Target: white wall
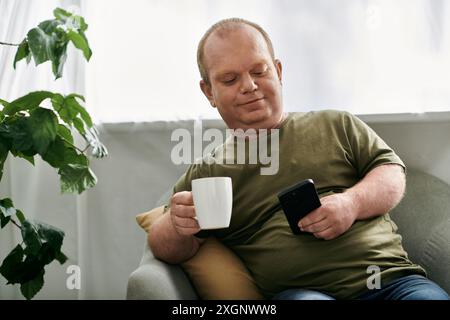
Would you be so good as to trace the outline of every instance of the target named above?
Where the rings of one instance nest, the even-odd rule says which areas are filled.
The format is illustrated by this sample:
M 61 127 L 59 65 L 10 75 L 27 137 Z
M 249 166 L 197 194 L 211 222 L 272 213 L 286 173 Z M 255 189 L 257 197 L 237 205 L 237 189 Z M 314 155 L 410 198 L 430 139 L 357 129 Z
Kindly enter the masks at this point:
M 388 123 L 375 121 L 371 122 L 369 117 L 366 121 L 399 155 L 407 165 L 408 167 L 418 169 L 431 174 L 450 184 L 450 121 L 444 113 L 440 119 L 424 119 L 419 121 L 393 122 Z

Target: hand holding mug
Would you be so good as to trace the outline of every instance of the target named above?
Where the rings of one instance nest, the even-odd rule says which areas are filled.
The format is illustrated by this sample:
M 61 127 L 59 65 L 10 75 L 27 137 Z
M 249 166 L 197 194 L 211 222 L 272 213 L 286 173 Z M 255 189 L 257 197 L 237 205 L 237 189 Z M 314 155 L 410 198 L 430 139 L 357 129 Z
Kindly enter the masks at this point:
M 188 191 L 183 191 L 174 194 L 171 199 L 170 214 L 172 223 L 175 229 L 178 234 L 188 236 L 197 233 L 200 229 L 198 222 L 196 218 L 196 214 L 194 205 L 192 192 Z

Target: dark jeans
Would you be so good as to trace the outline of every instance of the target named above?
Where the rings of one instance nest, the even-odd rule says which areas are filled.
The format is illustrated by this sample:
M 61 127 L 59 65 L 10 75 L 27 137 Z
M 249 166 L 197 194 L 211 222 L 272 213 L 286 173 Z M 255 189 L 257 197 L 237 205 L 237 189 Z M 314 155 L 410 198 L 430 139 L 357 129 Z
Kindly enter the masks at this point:
M 381 288 L 371 290 L 354 299 L 358 300 L 450 300 L 449 295 L 434 282 L 420 275 L 411 275 L 399 278 L 385 285 Z M 277 294 L 271 299 L 278 300 L 336 300 L 333 297 L 320 292 L 306 289 L 288 289 Z

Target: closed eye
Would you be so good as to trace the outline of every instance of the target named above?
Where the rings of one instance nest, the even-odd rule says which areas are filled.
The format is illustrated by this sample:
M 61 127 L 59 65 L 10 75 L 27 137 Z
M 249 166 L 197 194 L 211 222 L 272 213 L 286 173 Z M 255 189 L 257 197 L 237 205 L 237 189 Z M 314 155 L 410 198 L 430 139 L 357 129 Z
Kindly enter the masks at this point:
M 266 73 L 266 71 L 262 71 L 260 72 L 253 72 L 254 75 L 259 76 L 264 76 Z
M 229 85 L 233 83 L 236 79 L 237 78 L 232 78 L 234 79 L 230 79 L 222 80 L 222 83 Z
M 265 68 L 259 68 L 253 71 L 252 74 L 256 75 L 257 76 L 262 76 L 266 75 L 268 70 L 267 66 L 263 67 Z

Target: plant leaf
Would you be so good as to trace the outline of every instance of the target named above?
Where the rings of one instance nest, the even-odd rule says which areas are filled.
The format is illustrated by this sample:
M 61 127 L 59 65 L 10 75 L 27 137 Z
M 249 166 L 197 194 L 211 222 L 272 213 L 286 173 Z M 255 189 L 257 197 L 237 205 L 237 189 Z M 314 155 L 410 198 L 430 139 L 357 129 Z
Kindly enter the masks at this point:
M 74 142 L 72 134 L 69 128 L 68 128 L 62 124 L 58 124 L 57 133 L 60 137 L 69 142 L 73 144 Z
M 12 200 L 9 198 L 5 198 L 0 200 L 0 211 L 5 217 L 9 217 L 16 214 L 16 209 L 14 208 Z
M 83 106 L 76 99 L 74 94 L 73 94 L 66 96 L 66 103 L 70 108 L 75 116 L 79 114 L 81 118 L 84 122 L 87 128 L 91 128 L 93 127 L 93 123 L 91 118 L 89 114 Z
M 0 225 L 1 229 L 2 229 L 10 222 L 11 218 L 10 216 L 7 217 L 3 215 L 4 214 L 0 212 Z
M 64 264 L 67 260 L 68 259 L 66 255 L 60 251 L 58 252 L 57 253 L 55 258 L 60 264 Z
M 57 28 L 63 24 L 59 21 L 52 19 L 54 20 L 46 20 L 40 23 L 39 22 L 38 28 L 48 35 L 50 35 L 54 34 L 60 37 L 61 37 L 64 32 Z
M 23 249 L 19 243 L 7 256 L 3 261 L 2 265 L 0 267 L 0 274 L 10 283 L 19 283 L 20 279 L 20 276 L 17 271 L 18 271 L 19 267 L 22 263 L 24 253 Z
M 83 121 L 79 118 L 74 118 L 73 121 L 73 123 L 78 132 L 84 137 L 86 134 L 86 130 L 85 130 Z
M 14 276 L 14 283 L 20 282 L 19 283 L 24 284 L 39 277 L 43 271 L 45 266 L 56 259 L 61 262 L 65 256 L 61 251 L 64 235 L 63 231 L 53 226 L 40 222 L 28 220 L 24 220 L 22 224 L 22 237 L 26 246 L 25 250 L 22 251 L 26 256 L 25 260 L 20 264 L 16 266 L 16 273 Z
M 74 46 L 82 51 L 84 56 L 87 61 L 89 61 L 91 56 L 92 56 L 92 52 L 87 41 L 87 39 L 80 34 L 72 30 L 69 30 L 67 34 L 68 39 L 72 42 Z
M 72 30 L 77 30 L 81 33 L 87 30 L 88 26 L 82 16 L 76 15 L 70 12 L 68 12 L 62 9 L 58 8 L 61 11 L 56 12 L 56 14 L 54 10 L 54 14 L 57 19 L 64 23 L 67 29 Z
M 27 35 L 28 39 L 29 47 L 37 65 L 49 60 L 52 62 L 52 70 L 56 80 L 62 76 L 64 64 L 67 57 L 67 42 L 68 44 L 67 34 L 62 29 L 57 28 L 62 24 L 56 20 L 48 20 L 39 24 L 39 26 L 29 31 Z
M 17 62 L 25 58 L 28 64 L 33 56 L 36 66 L 50 60 L 52 63 L 52 70 L 56 80 L 62 76 L 64 66 L 67 56 L 67 45 L 69 41 L 73 43 L 76 48 L 82 51 L 85 58 L 88 62 L 92 54 L 85 32 L 88 27 L 83 17 L 71 13 L 60 8 L 56 8 L 53 12 L 55 19 L 42 21 L 39 25 L 28 32 L 26 37 L 19 47 L 14 60 L 14 69 Z
M 13 101 L 7 106 L 4 107 L 3 113 L 6 115 L 12 115 L 20 111 L 29 111 L 34 109 L 38 107 L 45 99 L 53 97 L 54 93 L 47 91 L 36 91 L 27 94 Z
M 22 117 L 13 119 L 9 125 L 5 125 L 3 129 L 3 135 L 12 140 L 11 150 L 10 150 L 12 154 L 18 154 L 18 152 L 22 152 L 27 154 L 29 156 L 35 154 L 33 148 L 33 144 L 31 140 L 28 126 L 28 118 Z
M 89 162 L 87 158 L 84 154 L 79 154 L 71 145 L 66 142 L 58 135 L 55 140 L 49 147 L 46 153 L 41 158 L 55 168 L 61 168 L 69 164 L 77 164 L 81 165 L 88 166 Z
M 19 157 L 24 159 L 30 163 L 34 166 L 35 165 L 34 160 L 34 156 L 30 156 L 26 155 L 23 153 L 19 151 L 18 151 L 14 153 L 13 153 L 15 157 Z
M 85 137 L 87 141 L 92 148 L 92 155 L 97 158 L 102 158 L 108 155 L 108 153 L 107 149 L 99 139 L 97 130 L 94 126 L 86 131 L 86 133 Z
M 24 215 L 22 211 L 20 210 L 16 210 L 16 215 L 18 218 L 20 223 L 23 224 L 25 220 L 26 220 Z
M 31 254 L 25 250 L 24 251 L 25 260 L 21 264 L 17 266 L 15 277 L 15 281 L 22 284 L 27 282 L 37 277 L 41 273 L 43 268 L 44 268 L 45 264 L 40 261 L 38 257 Z
M 88 27 L 88 24 L 87 24 L 82 16 L 76 16 L 76 18 L 80 26 L 79 31 L 80 34 L 84 37 L 85 37 L 84 31 L 86 31 Z
M 9 198 L 5 198 L 0 200 L 0 224 L 1 228 L 3 228 L 8 224 L 11 219 L 11 216 L 17 213 L 16 209 L 14 208 L 12 200 Z
M 77 108 L 77 104 L 78 104 L 75 98 L 76 97 L 70 97 L 68 96 L 64 98 L 60 108 L 58 109 L 58 113 L 63 121 L 70 125 L 72 125 L 73 121 L 77 116 L 79 112 Z
M 89 160 L 87 156 L 83 153 L 79 153 L 76 149 L 71 146 L 68 146 L 65 151 L 65 160 L 67 164 L 76 164 L 84 166 L 89 166 Z
M 4 213 L 0 213 L 0 226 L 2 230 L 6 225 L 7 225 L 10 220 L 11 222 L 11 217 L 6 217 L 2 214 Z
M 0 181 L 1 179 L 3 174 L 3 170 L 4 164 L 7 158 L 10 147 L 10 141 L 5 137 L 3 137 L 0 133 Z
M 0 267 L 0 272 L 5 278 L 9 282 L 6 284 L 25 283 L 33 279 L 41 273 L 44 266 L 38 259 L 37 256 L 27 255 L 25 251 L 20 244 L 15 247 L 5 259 Z M 22 259 L 25 257 L 25 260 Z
M 21 292 L 26 299 L 29 300 L 33 298 L 36 294 L 38 292 L 42 289 L 44 282 L 44 275 L 45 271 L 42 267 L 41 271 L 38 276 L 27 282 L 21 284 L 20 288 Z
M 13 206 L 12 200 L 8 198 L 6 198 L 0 200 L 0 224 L 1 228 L 3 228 L 7 225 L 10 220 L 12 215 L 16 213 L 16 209 Z
M 72 14 L 65 10 L 61 8 L 58 8 L 54 9 L 53 13 L 55 17 L 56 18 L 64 22 L 69 18 Z
M 33 221 L 33 222 L 28 221 L 28 223 L 32 225 L 34 229 L 37 233 L 38 238 L 41 243 L 41 245 L 38 251 L 33 250 L 28 247 L 24 252 L 30 255 L 26 258 L 34 259 L 36 264 L 44 266 L 50 263 L 54 260 L 57 259 L 61 264 L 65 262 L 67 258 L 61 251 L 62 246 L 64 237 L 64 232 L 60 229 L 42 222 Z
M 61 167 L 66 163 L 65 158 L 65 151 L 66 147 L 64 141 L 58 135 L 52 143 L 51 143 L 46 152 L 46 153 L 41 156 L 44 161 L 45 161 L 53 167 L 55 168 L 59 168 Z
M 58 39 L 56 33 L 53 33 L 50 35 L 46 33 L 41 28 L 37 27 L 32 29 L 28 32 L 27 36 L 29 47 L 35 61 L 36 66 L 40 64 L 49 60 L 53 60 L 53 49 Z
M 58 121 L 55 115 L 51 110 L 43 108 L 37 108 L 31 112 L 28 123 L 28 127 L 31 134 L 33 145 L 37 152 L 42 155 L 45 154 L 50 144 L 55 140 L 57 133 L 57 129 Z
M 35 222 L 35 225 L 38 231 L 38 234 L 41 240 L 41 241 L 46 243 L 52 248 L 56 251 L 60 251 L 63 241 L 65 233 L 60 229 L 42 222 Z
M 64 155 L 64 160 L 66 164 L 76 164 L 84 166 L 89 166 L 89 161 L 86 155 L 78 153 L 74 148 L 70 146 L 66 146 L 65 152 Z
M 64 102 L 64 98 L 61 94 L 57 93 L 54 93 L 52 99 L 51 98 L 52 105 L 55 111 L 58 112 L 58 109 L 62 108 L 62 106 Z
M 78 98 L 84 102 L 85 102 L 85 100 L 84 96 L 79 94 L 73 93 L 70 94 L 65 97 L 74 97 Z
M 0 99 L 0 106 L 4 106 L 1 108 L 0 115 L 0 121 L 4 119 L 4 108 L 8 107 L 9 103 L 7 101 Z
M 54 49 L 54 53 L 52 59 L 52 69 L 53 73 L 55 76 L 55 80 L 62 77 L 64 65 L 67 58 L 67 42 L 61 45 L 56 45 Z
M 53 109 L 57 112 L 59 116 L 66 124 L 71 125 L 72 123 L 72 118 L 65 106 L 65 99 L 61 94 L 55 93 L 51 100 L 51 101 Z
M 42 243 L 37 230 L 32 222 L 26 219 L 22 225 L 22 227 L 21 232 L 23 240 L 26 245 L 25 252 L 29 254 L 36 255 L 37 255 L 40 249 L 41 249 Z
M 13 64 L 14 70 L 16 67 L 16 63 L 21 60 L 28 57 L 31 54 L 28 43 L 26 39 L 24 39 L 19 46 L 16 53 Z
M 79 194 L 88 188 L 93 187 L 97 183 L 97 179 L 95 175 L 88 166 L 76 164 L 69 164 L 58 170 L 60 176 L 61 186 L 61 193 L 73 193 L 77 192 Z
M 79 112 L 81 118 L 85 123 L 88 129 L 93 127 L 93 123 L 91 118 L 89 114 L 85 109 L 84 107 L 79 104 L 77 108 Z

